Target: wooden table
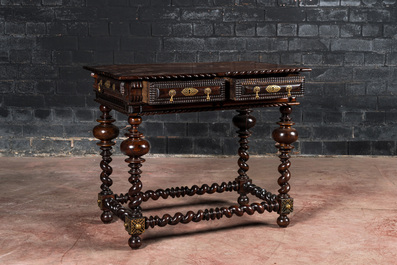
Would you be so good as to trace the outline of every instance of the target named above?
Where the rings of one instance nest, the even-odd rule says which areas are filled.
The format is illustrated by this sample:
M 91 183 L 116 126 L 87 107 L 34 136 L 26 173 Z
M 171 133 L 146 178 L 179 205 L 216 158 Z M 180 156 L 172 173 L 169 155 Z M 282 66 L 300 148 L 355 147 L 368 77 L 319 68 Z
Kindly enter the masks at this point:
M 280 227 L 287 227 L 290 221 L 287 215 L 293 211 L 293 200 L 288 193 L 290 189 L 290 153 L 293 148 L 292 143 L 298 139 L 298 134 L 290 117 L 292 106 L 298 105 L 297 97 L 304 96 L 304 77 L 299 74 L 312 69 L 253 62 L 223 62 L 221 63 L 187 63 L 90 66 L 83 67 L 92 72 L 92 76 L 95 80 L 94 89 L 102 114 L 98 120 L 99 124 L 93 130 L 94 136 L 100 140 L 97 144 L 101 150 L 101 191 L 98 195 L 98 205 L 102 211 L 101 220 L 105 223 L 110 223 L 115 215 L 122 220 L 129 235 L 129 246 L 134 249 L 141 247 L 141 234 L 148 228 L 185 223 L 219 219 L 223 216 L 229 218 L 234 215 L 241 216 L 245 213 L 250 214 L 276 211 L 279 215 L 277 222 Z M 150 145 L 139 130 L 143 115 L 158 115 L 170 113 L 193 112 L 226 110 L 235 109 L 238 113 L 233 119 L 239 137 L 238 160 L 238 177 L 234 180 L 217 184 L 187 187 L 142 191 L 143 185 L 141 180 L 143 156 L 149 152 Z M 281 175 L 277 180 L 280 187 L 277 194 L 273 194 L 255 185 L 247 174 L 248 168 L 248 139 L 251 133 L 249 129 L 255 125 L 256 119 L 251 114 L 251 108 L 280 107 L 281 117 L 278 123 L 279 127 L 273 131 L 272 136 L 279 151 L 280 164 L 277 169 Z M 152 216 L 143 216 L 141 205 L 149 199 L 153 200 L 215 193 L 221 193 L 226 191 L 234 191 L 238 193 L 237 205 L 213 209 L 201 210 L 197 212 L 189 211 L 185 214 L 178 213 L 174 215 Z M 112 109 L 128 115 L 128 122 L 131 126 L 125 136 L 128 138 L 121 142 L 120 149 L 128 158 L 124 161 L 128 162 L 131 187 L 126 194 L 116 194 L 110 189 L 112 169 L 110 165 L 114 140 L 120 133 L 110 113 Z M 247 195 L 251 194 L 261 201 L 250 204 Z M 128 208 L 122 205 L 128 203 Z

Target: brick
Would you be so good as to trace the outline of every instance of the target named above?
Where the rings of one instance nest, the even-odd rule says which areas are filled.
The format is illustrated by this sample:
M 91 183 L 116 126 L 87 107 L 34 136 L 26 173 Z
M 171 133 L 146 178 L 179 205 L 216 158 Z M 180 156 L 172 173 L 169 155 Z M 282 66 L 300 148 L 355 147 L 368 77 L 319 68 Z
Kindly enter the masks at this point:
M 144 21 L 152 21 L 154 17 L 155 18 L 160 21 L 164 20 L 179 21 L 180 19 L 180 12 L 179 8 L 168 8 L 153 7 L 149 8 L 143 8 L 139 9 L 139 13 L 138 14 L 139 20 Z
M 253 155 L 268 155 L 268 154 L 272 155 L 276 154 L 277 150 L 275 147 L 275 145 L 274 141 L 265 141 L 261 139 L 254 139 L 250 141 L 250 146 L 249 153 Z M 234 145 L 235 151 L 236 154 L 237 152 L 237 144 Z
M 51 121 L 52 119 L 52 113 L 50 109 L 37 109 L 35 110 L 34 111 L 34 116 L 37 120 L 42 121 Z
M 397 53 L 392 53 L 385 55 L 387 56 L 386 59 L 386 65 L 389 66 L 396 66 L 397 64 Z
M 343 65 L 344 55 L 345 54 L 331 53 L 326 53 L 324 57 L 324 64 L 329 65 L 334 65 L 341 66 Z
M 296 22 L 305 21 L 306 17 L 306 15 L 305 10 L 297 7 L 292 7 L 280 8 L 276 7 L 278 8 L 270 8 L 266 9 L 265 20 L 266 21 L 278 21 L 282 22 L 285 21 L 292 22 Z
M 35 7 L 31 6 L 33 7 L 20 7 L 13 9 L 13 17 L 18 18 L 19 21 L 40 22 L 44 22 L 53 21 L 54 17 L 54 10 L 50 8 Z
M 204 39 L 200 38 L 165 38 L 164 41 L 164 50 L 176 50 L 180 51 L 193 50 L 203 50 L 204 48 Z
M 334 40 L 331 40 L 331 51 L 371 51 L 372 49 L 371 41 L 370 40 L 356 39 L 338 39 Z
M 61 6 L 63 1 L 64 0 L 42 0 L 42 4 L 45 6 Z
M 324 124 L 334 124 L 341 123 L 342 121 L 342 112 L 338 111 L 327 111 L 324 115 L 323 120 L 324 118 Z
M 354 76 L 355 80 L 366 81 L 370 81 L 378 79 L 382 79 L 386 80 L 388 78 L 389 74 L 389 69 L 386 67 L 383 67 L 374 69 L 362 68 L 355 68 L 354 71 Z
M 263 10 L 255 8 L 244 7 L 241 7 L 237 8 L 225 8 L 224 10 L 223 21 L 228 22 L 245 21 L 243 22 L 257 21 L 259 22 L 264 21 L 265 13 Z
M 215 35 L 218 36 L 234 36 L 235 30 L 235 24 L 233 23 L 215 23 L 214 26 Z
M 20 22 L 5 22 L 5 33 L 9 35 L 23 35 L 27 32 L 25 30 L 26 28 L 26 23 Z
M 42 35 L 46 33 L 46 26 L 44 22 L 35 23 L 33 22 L 27 22 L 26 25 L 26 32 L 27 34 L 38 35 Z
M 108 37 L 104 38 L 100 37 L 79 37 L 79 50 L 97 50 L 95 51 L 119 50 L 120 48 L 120 38 L 116 37 Z M 124 45 L 130 44 L 132 40 L 124 40 L 125 41 Z M 122 41 L 123 42 L 123 38 Z
M 277 29 L 276 24 L 264 23 L 257 23 L 256 32 L 257 36 L 270 36 L 275 37 L 277 33 Z
M 320 0 L 320 2 L 319 6 L 339 6 L 340 4 L 340 0 Z
M 349 68 L 339 67 L 334 67 L 332 68 L 316 68 L 312 70 L 311 77 L 312 81 L 331 81 L 329 82 L 335 81 L 336 78 L 339 81 L 343 80 L 347 81 L 352 80 L 353 73 L 353 69 Z
M 364 64 L 364 55 L 365 54 L 361 53 L 347 52 L 349 53 L 345 53 L 344 59 L 344 63 L 346 66 L 349 65 L 353 65 L 360 66 Z
M 207 123 L 189 123 L 188 125 L 187 136 L 198 137 L 208 137 L 209 133 L 209 124 Z M 212 134 L 211 137 L 213 137 Z
M 366 53 L 365 56 L 365 65 L 369 65 L 384 66 L 385 64 L 385 56 L 384 54 L 372 53 Z
M 312 142 L 300 141 L 301 148 L 301 152 L 302 154 L 313 155 L 319 155 L 323 154 L 323 151 L 322 142 Z
M 374 51 L 381 52 L 386 52 L 395 51 L 392 49 L 397 49 L 393 46 L 395 46 L 395 41 L 394 41 L 390 39 L 374 39 L 373 42 L 373 46 L 372 50 Z
M 372 154 L 375 155 L 388 155 L 386 156 L 392 155 L 396 155 L 396 142 L 390 141 L 373 141 L 372 144 Z
M 365 112 L 365 121 L 369 123 L 376 124 L 380 124 L 385 123 L 385 112 L 371 111 L 367 111 L 369 112 Z
M 274 38 L 264 38 L 260 37 L 262 38 L 253 38 L 247 39 L 247 50 L 254 50 L 270 52 L 275 52 L 286 51 L 288 48 L 288 42 L 285 40 Z
M 138 38 L 130 37 L 122 37 L 121 40 L 121 49 L 124 50 L 132 50 L 137 51 L 135 50 L 149 51 L 153 51 L 160 50 L 160 39 L 156 38 L 148 38 L 142 37 Z
M 293 39 L 289 41 L 289 48 L 287 48 L 291 51 L 312 51 L 310 52 L 317 51 L 327 51 L 329 46 L 329 42 L 318 39 Z
M 193 0 L 193 6 L 211 6 L 213 5 L 213 1 L 211 0 Z
M 391 21 L 390 20 L 390 11 L 386 10 L 374 9 L 352 9 L 350 13 L 349 21 L 354 22 L 384 22 L 382 23 Z
M 348 153 L 348 143 L 344 141 L 342 142 L 323 142 L 323 153 L 329 155 L 347 155 Z
M 339 37 L 339 26 L 337 25 L 320 25 L 319 28 L 319 36 L 322 37 Z
M 9 59 L 11 63 L 16 63 L 23 64 L 30 63 L 32 59 L 32 56 L 31 51 L 23 50 L 12 50 L 10 51 L 9 52 Z
M 226 61 L 224 62 L 231 61 L 238 61 L 239 59 L 239 53 L 233 52 L 220 52 L 219 62 L 220 61 Z
M 379 108 L 379 110 L 386 110 L 384 111 L 396 110 L 397 108 L 396 99 L 397 101 L 397 96 L 378 96 Z
M 77 38 L 78 37 L 70 36 L 53 36 L 49 37 L 39 37 L 37 40 L 37 44 L 42 48 L 40 49 L 53 50 L 77 50 L 78 45 Z
M 62 137 L 63 135 L 63 126 L 57 125 L 46 125 L 46 126 L 35 124 L 25 124 L 27 125 L 23 125 L 23 136 L 26 137 L 33 137 L 37 136 L 44 137 Z M 80 125 L 80 127 L 84 127 L 82 126 Z
M 362 32 L 362 26 L 359 24 L 343 24 L 345 25 L 341 25 L 340 33 L 341 37 L 360 37 Z
M 313 132 L 315 136 L 316 139 L 321 140 L 342 140 L 344 141 L 348 139 L 352 138 L 352 132 L 353 134 L 352 128 L 351 128 L 347 126 L 322 126 L 320 127 L 313 127 Z
M 306 110 L 303 114 L 302 122 L 306 124 L 307 123 L 322 123 L 323 121 L 323 114 L 321 110 Z
M 396 37 L 397 35 L 397 25 L 391 24 L 392 25 L 385 24 L 383 27 L 383 36 L 386 37 Z
M 150 144 L 150 149 L 149 154 L 167 154 L 167 138 L 163 137 L 145 137 L 146 139 Z
M 193 25 L 189 23 L 179 23 L 172 26 L 173 32 L 173 36 L 180 37 L 185 37 L 192 36 L 193 34 Z
M 105 36 L 109 35 L 109 23 L 106 21 L 99 21 L 101 22 L 89 23 L 88 25 L 89 31 L 89 35 L 92 36 Z
M 303 63 L 302 62 L 302 54 L 300 53 L 282 53 L 280 59 L 281 64 L 291 65 L 295 65 Z
M 63 34 L 61 35 L 67 34 L 67 23 L 65 22 L 53 21 L 55 22 L 47 22 L 46 25 L 47 30 L 47 34 Z M 88 30 L 87 31 L 88 33 Z
M 309 53 L 307 54 L 302 54 L 302 63 L 306 65 L 318 65 L 322 64 L 323 58 L 322 54 L 318 53 Z
M 13 154 L 14 155 L 22 155 L 24 156 L 29 155 L 27 156 L 31 155 L 31 151 L 30 140 L 28 139 L 10 139 L 9 142 L 10 147 Z
M 164 136 L 164 123 L 160 122 L 146 122 L 141 125 L 142 129 L 141 132 L 144 133 L 145 136 L 155 137 L 156 136 Z
M 23 133 L 23 130 L 21 125 L 10 124 L 6 123 L 2 123 L 0 127 L 0 135 L 3 137 L 21 137 Z
M 255 23 L 237 23 L 236 26 L 235 30 L 236 32 L 236 36 L 255 36 L 255 27 L 256 27 Z
M 45 100 L 45 106 L 48 107 L 69 107 L 67 108 L 74 107 L 85 107 L 85 98 L 80 96 L 60 95 L 46 95 Z
M 154 36 L 168 36 L 172 35 L 172 24 L 170 23 L 152 23 L 152 28 L 151 28 L 153 37 Z
M 165 136 L 169 137 L 172 136 L 186 136 L 187 130 L 187 124 L 185 123 L 165 123 L 164 126 L 164 132 Z
M 346 123 L 350 123 L 348 124 L 355 123 L 359 123 L 363 121 L 364 117 L 364 113 L 362 112 L 345 112 L 343 120 Z
M 15 90 L 17 93 L 26 94 L 31 94 L 35 93 L 35 89 L 36 85 L 35 82 L 29 81 L 20 81 L 15 83 Z
M 36 92 L 42 94 L 50 94 L 54 92 L 55 90 L 55 83 L 54 81 L 46 80 L 38 80 L 36 84 Z
M 194 23 L 193 26 L 193 35 L 196 36 L 212 36 L 214 33 L 214 28 L 212 24 L 200 23 Z
M 13 93 L 15 89 L 15 85 L 14 82 L 10 81 L 0 81 L 0 94 L 9 94 Z
M 303 37 L 309 37 L 318 36 L 319 32 L 318 29 L 318 25 L 308 24 L 299 24 L 298 32 L 298 36 Z
M 215 138 L 224 137 L 228 137 L 232 136 L 232 134 L 231 123 L 213 123 L 209 125 L 209 135 L 212 137 L 217 137 Z
M 11 118 L 11 114 L 10 110 L 6 108 L 0 107 L 0 122 L 6 121 L 10 120 L 8 119 Z
M 351 155 L 370 155 L 371 153 L 371 142 L 369 141 L 355 141 L 353 142 L 349 142 L 348 149 L 348 154 Z
M 44 107 L 44 100 L 43 96 L 39 95 L 5 95 L 4 98 L 4 104 L 5 106 L 16 107 L 26 107 L 28 106 L 34 108 L 40 107 Z
M 88 36 L 89 28 L 89 24 L 86 22 L 71 22 L 67 23 L 67 31 L 69 35 Z
M 13 120 L 13 121 L 22 122 L 30 122 L 32 119 L 32 110 L 26 109 L 15 109 L 12 114 Z
M 245 39 L 241 38 L 207 38 L 205 41 L 204 46 L 200 48 L 206 50 L 220 50 L 218 49 L 227 50 L 240 50 L 245 48 Z
M 318 21 L 331 22 L 337 21 L 342 22 L 347 22 L 348 20 L 348 8 L 328 9 L 322 8 L 324 9 L 317 8 L 313 8 L 315 9 L 309 9 L 306 11 L 307 17 L 307 21 L 318 22 Z M 290 14 L 291 17 L 294 14 Z
M 209 62 L 218 61 L 219 55 L 219 53 L 217 52 L 198 52 L 197 57 L 197 61 L 200 62 Z
M 70 151 L 72 155 L 79 155 L 96 154 L 98 153 L 97 148 L 94 141 L 92 140 L 83 139 L 79 140 L 74 140 L 73 142 L 73 146 Z
M 382 27 L 379 25 L 369 24 L 365 24 L 367 25 L 363 25 L 362 30 L 362 36 L 365 37 L 377 37 L 382 35 Z
M 53 63 L 57 64 L 58 65 L 70 65 L 72 62 L 73 61 L 72 56 L 72 51 L 53 51 L 52 54 L 52 59 Z
M 390 126 L 386 127 L 385 125 L 378 125 L 363 126 L 355 127 L 354 130 L 354 138 L 358 140 L 369 140 L 373 139 L 380 140 L 389 140 L 397 133 L 397 129 L 395 129 L 395 127 L 390 128 Z
M 166 139 L 168 140 L 167 148 L 168 146 L 168 154 L 192 154 L 194 153 L 193 148 L 193 138 L 179 137 L 177 138 L 170 138 Z
M 71 124 L 64 125 L 64 130 L 66 138 L 67 137 L 92 137 L 92 127 L 93 129 L 92 123 L 81 123 L 77 125 L 69 125 Z
M 77 122 L 92 122 L 94 119 L 94 114 L 92 110 L 86 109 L 77 109 L 79 110 L 75 110 L 75 118 Z
M 181 15 L 181 20 L 192 21 L 203 21 L 207 20 L 212 21 L 222 21 L 222 9 L 206 8 L 196 8 L 192 9 L 186 9 L 182 10 Z M 229 11 L 225 10 L 225 17 L 227 12 Z
M 71 109 L 54 109 L 54 121 L 62 122 L 69 121 L 71 122 L 73 118 L 73 113 Z
M 60 8 L 54 9 L 55 11 L 55 16 L 56 20 L 63 21 L 74 21 L 72 22 L 81 21 L 93 21 L 97 19 L 98 19 L 97 9 L 89 8 L 73 7 L 70 7 L 66 8 Z M 108 10 L 109 12 L 110 14 L 110 10 Z M 51 19 L 47 20 L 48 21 Z
M 381 82 L 382 81 L 378 82 L 368 82 L 366 88 L 366 94 L 369 95 L 383 95 L 387 94 L 387 85 L 385 81 Z
M 341 0 L 341 6 L 360 6 L 361 4 L 361 0 Z
M 280 23 L 278 24 L 277 25 L 277 35 L 280 36 L 297 36 L 297 24 L 284 23 Z
M 17 77 L 18 72 L 17 67 L 16 65 L 12 65 L 8 66 L 1 66 L 0 69 L 0 79 L 4 79 L 9 80 Z
M 219 121 L 219 113 L 217 112 L 200 112 L 198 115 L 198 121 L 201 123 L 215 123 Z
M 130 23 L 126 22 L 110 22 L 109 25 L 109 29 L 110 35 L 129 35 L 130 33 Z
M 211 138 L 210 139 L 206 138 L 194 138 L 194 154 L 214 155 L 214 154 L 218 155 L 222 154 L 222 146 L 223 144 L 221 139 Z
M 137 36 L 150 36 L 151 34 L 151 27 L 150 23 L 144 23 L 136 22 L 132 22 L 130 25 L 130 31 L 132 35 Z

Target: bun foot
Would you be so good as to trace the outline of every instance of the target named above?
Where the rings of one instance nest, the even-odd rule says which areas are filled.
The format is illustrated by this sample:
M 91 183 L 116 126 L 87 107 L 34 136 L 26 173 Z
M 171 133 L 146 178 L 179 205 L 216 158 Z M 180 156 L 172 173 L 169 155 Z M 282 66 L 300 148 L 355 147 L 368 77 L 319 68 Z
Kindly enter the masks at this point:
M 281 227 L 287 227 L 290 223 L 290 222 L 289 218 L 285 215 L 280 215 L 277 220 L 277 224 Z
M 113 219 L 113 214 L 109 211 L 103 211 L 101 215 L 101 218 L 102 222 L 106 224 L 106 223 L 110 223 Z
M 129 246 L 133 249 L 138 249 L 142 244 L 141 238 L 138 236 L 131 236 L 128 241 Z

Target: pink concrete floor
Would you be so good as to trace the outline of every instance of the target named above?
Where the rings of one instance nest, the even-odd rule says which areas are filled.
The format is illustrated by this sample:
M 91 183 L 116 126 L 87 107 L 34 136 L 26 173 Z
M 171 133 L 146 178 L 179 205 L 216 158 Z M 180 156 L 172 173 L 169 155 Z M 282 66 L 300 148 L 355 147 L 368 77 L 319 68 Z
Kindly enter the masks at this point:
M 99 157 L 49 158 L 4 158 L 0 159 L 1 168 L 0 175 L 0 264 L 227 264 L 397 264 L 397 157 L 292 158 L 291 196 L 295 199 L 294 211 L 291 215 L 291 225 L 284 230 L 276 225 L 277 213 L 268 213 L 210 221 L 149 229 L 143 235 L 143 247 L 133 252 L 126 243 L 129 237 L 120 220 L 107 224 L 102 224 L 99 218 L 100 212 L 96 204 L 99 187 Z M 236 158 L 203 158 L 149 157 L 142 168 L 143 190 L 227 181 L 236 178 Z M 146 215 L 181 212 L 235 204 L 237 193 L 205 195 L 182 199 L 172 199 L 146 202 L 143 206 Z M 278 161 L 276 157 L 252 157 L 249 161 L 250 167 L 249 174 L 255 184 L 273 192 L 277 190 L 277 169 Z M 124 157 L 114 157 L 113 191 L 124 194 L 129 188 Z

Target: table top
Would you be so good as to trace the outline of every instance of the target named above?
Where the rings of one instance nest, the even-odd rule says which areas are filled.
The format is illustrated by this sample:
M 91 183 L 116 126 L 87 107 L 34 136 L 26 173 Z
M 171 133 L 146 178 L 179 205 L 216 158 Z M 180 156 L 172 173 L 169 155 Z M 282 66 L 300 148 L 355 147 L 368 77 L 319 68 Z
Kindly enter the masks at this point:
M 131 80 L 154 79 L 170 79 L 198 77 L 224 77 L 240 75 L 247 75 L 280 74 L 297 73 L 311 71 L 310 68 L 287 66 L 264 63 L 249 61 L 245 61 L 241 62 L 213 62 L 209 63 L 205 62 L 201 63 L 174 63 L 152 64 L 117 65 L 88 66 L 84 66 L 84 68 L 96 74 L 109 77 L 118 80 Z

